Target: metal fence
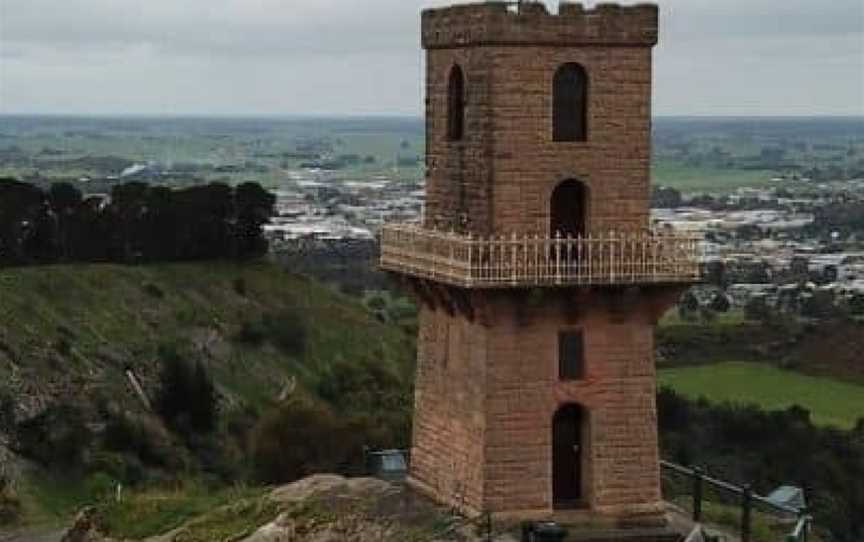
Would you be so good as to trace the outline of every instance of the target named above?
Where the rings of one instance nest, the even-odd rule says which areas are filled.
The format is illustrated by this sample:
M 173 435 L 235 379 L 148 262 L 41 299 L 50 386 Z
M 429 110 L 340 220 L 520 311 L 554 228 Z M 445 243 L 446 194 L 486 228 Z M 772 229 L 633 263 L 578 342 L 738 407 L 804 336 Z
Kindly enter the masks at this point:
M 431 230 L 414 225 L 390 224 L 381 229 L 381 268 L 467 288 L 498 288 L 524 286 L 608 285 L 654 283 L 691 283 L 700 279 L 700 241 L 697 237 L 672 233 L 646 232 L 622 232 L 594 233 L 577 237 L 557 235 L 553 237 L 517 234 L 483 237 Z
M 685 496 L 690 499 L 690 509 L 693 521 L 697 523 L 704 523 L 704 505 L 709 502 L 719 502 L 738 508 L 738 523 L 742 542 L 751 542 L 753 534 L 753 514 L 757 507 L 761 510 L 780 519 L 790 518 L 792 527 L 784 538 L 785 542 L 806 542 L 813 525 L 813 518 L 808 513 L 806 508 L 798 509 L 782 505 L 754 493 L 749 484 L 742 487 L 709 476 L 700 468 L 690 468 L 666 461 L 660 461 L 665 474 L 672 474 L 685 482 L 683 488 L 680 483 L 663 489 L 667 500 L 680 500 L 675 497 Z

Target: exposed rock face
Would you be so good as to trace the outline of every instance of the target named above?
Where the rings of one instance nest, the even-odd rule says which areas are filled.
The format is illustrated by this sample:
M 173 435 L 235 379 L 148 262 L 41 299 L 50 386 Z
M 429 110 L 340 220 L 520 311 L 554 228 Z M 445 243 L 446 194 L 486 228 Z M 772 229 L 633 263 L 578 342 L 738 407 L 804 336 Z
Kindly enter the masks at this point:
M 373 542 L 396 539 L 398 530 L 390 521 L 369 517 L 367 506 L 377 501 L 400 492 L 399 488 L 381 480 L 366 478 L 348 479 L 341 476 L 323 474 L 309 477 L 274 490 L 269 497 L 281 505 L 293 507 L 243 541 L 246 542 L 290 542 L 297 541 L 322 542 Z M 302 514 L 296 507 L 301 506 Z
M 269 497 L 287 508 L 274 521 L 262 527 L 242 542 L 379 542 L 384 541 L 403 542 L 419 536 L 423 541 L 478 541 L 487 539 L 477 534 L 475 527 L 462 520 L 448 516 L 444 511 L 404 486 L 368 478 L 349 479 L 332 475 L 316 475 L 274 490 Z M 505 535 L 494 539 L 502 541 L 516 540 Z
M 294 503 L 306 500 L 311 497 L 324 495 L 336 491 L 342 492 L 347 496 L 371 496 L 376 494 L 391 492 L 396 490 L 392 484 L 384 481 L 372 478 L 346 478 L 342 476 L 329 474 L 321 474 L 311 476 L 290 484 L 275 489 L 269 497 L 280 503 Z

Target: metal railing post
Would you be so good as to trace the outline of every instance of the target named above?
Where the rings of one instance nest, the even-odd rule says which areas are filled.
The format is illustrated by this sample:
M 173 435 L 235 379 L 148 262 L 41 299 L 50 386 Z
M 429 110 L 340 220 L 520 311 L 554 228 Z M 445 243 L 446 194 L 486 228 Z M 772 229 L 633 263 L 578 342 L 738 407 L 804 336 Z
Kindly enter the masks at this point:
M 809 535 L 810 523 L 810 519 L 808 516 L 808 511 L 806 507 L 802 507 L 799 511 L 799 521 L 803 521 L 803 528 L 801 532 L 801 542 L 807 542 Z
M 701 523 L 702 519 L 703 483 L 704 474 L 702 468 L 696 466 L 693 470 L 693 521 L 697 523 Z
M 741 538 L 742 542 L 751 542 L 752 522 L 752 509 L 753 493 L 751 484 L 746 484 L 743 489 L 743 491 L 741 525 Z

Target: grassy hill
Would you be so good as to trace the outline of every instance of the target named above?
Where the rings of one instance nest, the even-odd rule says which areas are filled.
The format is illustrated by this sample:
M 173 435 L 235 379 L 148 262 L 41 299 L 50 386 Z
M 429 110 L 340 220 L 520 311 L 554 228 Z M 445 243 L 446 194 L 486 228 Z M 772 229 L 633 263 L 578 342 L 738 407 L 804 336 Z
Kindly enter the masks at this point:
M 377 427 L 381 442 L 367 442 L 372 445 L 400 445 L 408 432 L 414 338 L 397 326 L 380 322 L 358 299 L 346 297 L 311 279 L 289 273 L 267 263 L 205 263 L 144 266 L 80 265 L 0 269 L 0 413 L 0 453 L 22 424 L 50 410 L 80 410 L 94 441 L 103 441 L 117 419 L 135 421 L 123 436 L 134 440 L 141 431 L 167 441 L 163 449 L 154 452 L 159 478 L 170 479 L 209 468 L 226 477 L 224 463 L 246 460 L 249 435 L 260 419 L 296 398 L 306 398 L 330 412 L 335 419 L 364 416 L 364 427 Z M 213 379 L 219 399 L 219 424 L 217 435 L 195 440 L 179 431 L 152 427 L 161 423 L 135 395 L 125 373 L 131 368 L 152 402 L 159 389 L 160 361 L 168 350 L 204 365 Z M 80 494 L 62 495 L 63 481 L 38 469 L 30 477 L 34 507 L 58 516 L 77 503 Z M 118 475 L 104 463 L 131 462 L 140 443 L 120 452 L 92 444 L 83 476 L 98 475 L 96 481 L 73 480 L 68 487 L 105 486 Z M 147 456 L 145 462 L 144 481 L 153 477 Z M 32 462 L 24 461 L 25 470 L 31 471 Z
M 411 372 L 412 338 L 374 319 L 359 301 L 343 296 L 309 279 L 284 272 L 268 264 L 203 263 L 131 267 L 107 265 L 41 267 L 0 271 L 0 389 L 11 380 L 22 380 L 42 399 L 68 392 L 77 395 L 83 389 L 106 393 L 117 399 L 131 395 L 122 372 L 130 366 L 146 381 L 154 374 L 158 345 L 177 344 L 204 352 L 212 361 L 218 384 L 239 400 L 257 402 L 273 399 L 288 379 L 295 376 L 302 385 L 314 387 L 338 359 L 355 358 L 372 360 L 401 377 Z M 294 319 L 309 332 L 304 352 L 289 354 L 272 345 L 255 346 L 256 338 L 243 336 L 269 317 L 278 327 L 280 319 Z

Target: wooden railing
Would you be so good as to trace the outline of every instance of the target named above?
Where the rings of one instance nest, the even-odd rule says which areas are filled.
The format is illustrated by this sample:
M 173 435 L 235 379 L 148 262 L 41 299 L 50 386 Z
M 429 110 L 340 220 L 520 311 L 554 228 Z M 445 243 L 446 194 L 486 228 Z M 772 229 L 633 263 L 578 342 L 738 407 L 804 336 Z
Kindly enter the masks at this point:
M 481 237 L 425 229 L 416 225 L 390 224 L 381 229 L 381 267 L 387 270 L 467 288 L 491 288 L 543 286 L 638 284 L 649 283 L 691 283 L 699 280 L 699 239 L 687 235 L 652 232 L 613 232 L 575 237 L 557 236 L 553 238 L 525 235 Z

